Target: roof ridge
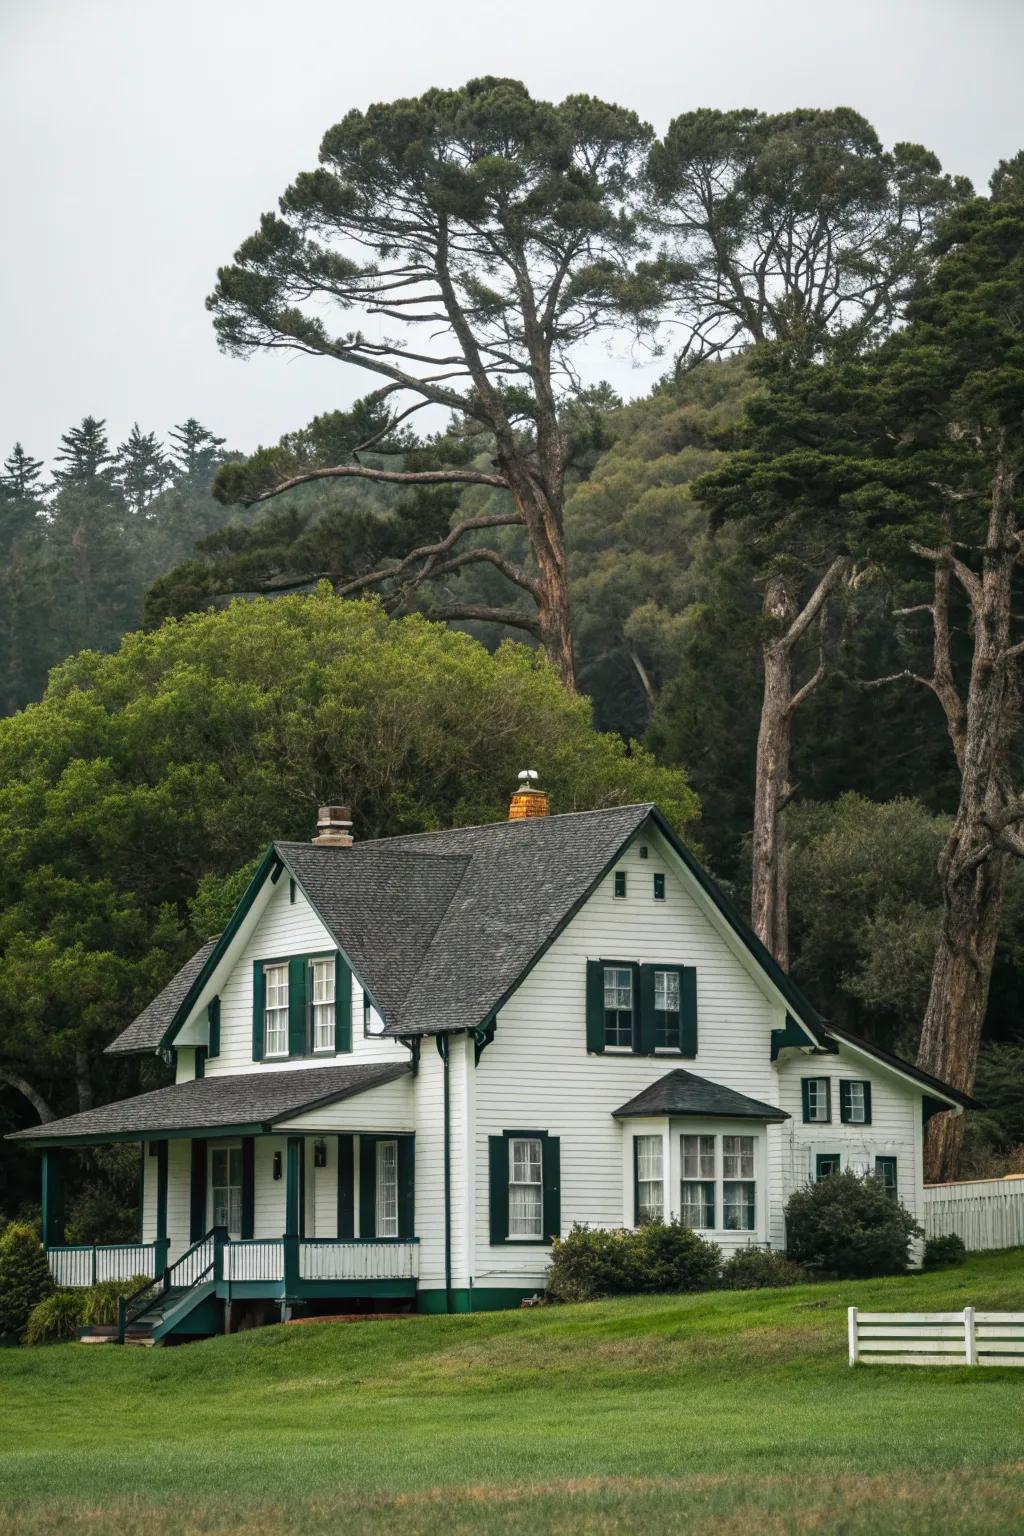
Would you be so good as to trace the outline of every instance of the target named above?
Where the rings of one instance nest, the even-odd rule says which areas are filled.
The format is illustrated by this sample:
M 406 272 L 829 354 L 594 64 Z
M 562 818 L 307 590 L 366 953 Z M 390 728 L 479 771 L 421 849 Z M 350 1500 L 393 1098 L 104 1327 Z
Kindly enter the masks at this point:
M 656 808 L 656 802 L 635 802 L 630 804 L 599 807 L 556 813 L 543 817 L 524 818 L 516 821 L 510 821 L 505 818 L 459 827 L 427 829 L 416 833 L 398 833 L 388 837 L 361 840 L 354 843 L 352 848 L 362 848 L 418 838 L 447 836 L 500 827 L 536 826 L 556 821 L 567 820 L 574 817 L 606 815 L 634 810 L 648 813 Z

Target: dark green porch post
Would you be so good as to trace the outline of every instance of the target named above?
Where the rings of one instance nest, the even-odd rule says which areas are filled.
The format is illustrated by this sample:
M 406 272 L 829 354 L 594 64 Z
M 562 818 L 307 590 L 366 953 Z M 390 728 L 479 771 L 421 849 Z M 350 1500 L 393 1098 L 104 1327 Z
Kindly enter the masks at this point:
M 288 1137 L 287 1142 L 286 1181 L 286 1203 L 284 1245 L 284 1280 L 286 1297 L 296 1296 L 298 1290 L 299 1274 L 299 1238 L 302 1227 L 301 1198 L 302 1194 L 302 1162 L 304 1151 L 304 1140 L 300 1137 Z
M 60 1149 L 49 1148 L 42 1151 L 42 1240 L 46 1248 L 63 1246 L 65 1221 L 64 1206 L 64 1154 Z
M 159 1279 L 167 1267 L 168 1249 L 167 1215 L 168 1197 L 168 1141 L 156 1142 L 156 1218 L 154 1272 L 155 1278 Z

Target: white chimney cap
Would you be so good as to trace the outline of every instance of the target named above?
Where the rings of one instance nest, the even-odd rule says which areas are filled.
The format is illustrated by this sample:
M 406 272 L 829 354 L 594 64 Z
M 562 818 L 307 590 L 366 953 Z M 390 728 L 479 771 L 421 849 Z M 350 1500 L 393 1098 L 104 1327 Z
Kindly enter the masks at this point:
M 537 771 L 532 769 L 527 768 L 519 772 L 518 779 L 521 783 L 528 784 L 539 780 L 539 775 Z

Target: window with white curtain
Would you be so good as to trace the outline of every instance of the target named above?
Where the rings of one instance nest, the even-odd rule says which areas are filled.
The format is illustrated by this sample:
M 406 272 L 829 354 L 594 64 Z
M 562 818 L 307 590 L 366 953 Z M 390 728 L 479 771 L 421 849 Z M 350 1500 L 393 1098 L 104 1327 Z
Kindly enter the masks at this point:
M 693 1230 L 709 1230 L 715 1228 L 716 1194 L 716 1156 L 714 1135 L 683 1135 L 682 1140 L 682 1164 L 681 1221 Z
M 604 973 L 605 1042 L 609 1046 L 633 1047 L 633 970 L 628 967 L 605 966 Z
M 315 958 L 310 961 L 310 992 L 312 1019 L 313 1051 L 335 1051 L 335 961 L 333 957 Z
M 635 1138 L 636 1209 L 635 1218 L 637 1225 L 652 1221 L 661 1221 L 664 1213 L 664 1181 L 663 1140 L 660 1135 L 643 1135 Z
M 392 1140 L 376 1142 L 375 1234 L 378 1238 L 391 1238 L 399 1236 L 398 1201 L 398 1142 Z
M 264 1015 L 265 1027 L 264 1056 L 287 1055 L 289 1047 L 288 1033 L 289 1003 L 288 964 L 264 966 L 265 995 L 264 1000 Z
M 723 1226 L 725 1230 L 754 1230 L 755 1224 L 756 1187 L 754 1180 L 754 1138 L 750 1136 L 722 1136 L 723 1206 Z
M 509 1185 L 508 1234 L 510 1238 L 538 1239 L 543 1237 L 543 1198 L 542 1141 L 536 1138 L 509 1138 Z
M 680 1217 L 683 1223 L 695 1230 L 754 1231 L 757 1225 L 756 1138 L 752 1135 L 685 1134 L 680 1137 L 681 1166 Z

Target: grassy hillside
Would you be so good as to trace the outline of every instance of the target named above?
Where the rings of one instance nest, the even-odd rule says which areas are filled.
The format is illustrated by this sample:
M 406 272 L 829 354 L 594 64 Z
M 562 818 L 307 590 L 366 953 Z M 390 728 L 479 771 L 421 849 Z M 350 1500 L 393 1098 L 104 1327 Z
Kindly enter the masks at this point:
M 138 1350 L 73 1346 L 0 1352 L 0 1530 L 12 1533 L 245 1532 L 247 1536 L 349 1535 L 540 1536 L 582 1533 L 775 1533 L 1019 1533 L 1024 1505 L 1024 1371 L 846 1367 L 846 1308 L 946 1310 L 965 1305 L 1024 1311 L 1024 1252 L 978 1257 L 959 1270 L 894 1280 L 801 1287 L 782 1292 L 644 1299 L 482 1316 L 275 1328 L 176 1349 Z

